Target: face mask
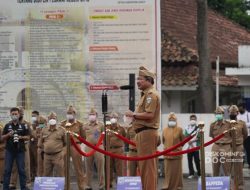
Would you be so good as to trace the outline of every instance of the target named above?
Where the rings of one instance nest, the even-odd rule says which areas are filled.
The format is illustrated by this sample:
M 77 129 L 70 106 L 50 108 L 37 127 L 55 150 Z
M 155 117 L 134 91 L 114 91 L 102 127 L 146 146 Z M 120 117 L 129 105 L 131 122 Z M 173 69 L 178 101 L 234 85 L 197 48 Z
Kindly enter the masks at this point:
M 38 127 L 40 128 L 44 128 L 45 126 L 45 124 L 39 124 Z
M 72 114 L 67 114 L 66 116 L 67 120 L 73 120 L 74 119 L 74 115 Z
M 236 120 L 237 116 L 238 115 L 229 115 L 231 121 L 232 120 Z
M 37 121 L 37 117 L 31 117 L 31 120 L 33 124 Z
M 49 121 L 49 125 L 54 126 L 52 125 L 56 125 L 57 121 L 54 119 L 50 119 Z
M 169 121 L 168 124 L 169 127 L 175 127 L 176 125 L 176 121 Z
M 110 120 L 111 124 L 113 124 L 117 123 L 117 119 L 115 118 L 111 118 Z
M 196 126 L 196 120 L 190 120 L 190 125 L 194 126 L 195 124 Z
M 223 115 L 221 114 L 217 114 L 215 115 L 216 121 L 219 121 L 223 119 Z
M 96 115 L 89 115 L 89 121 L 91 122 L 95 122 L 96 120 Z
M 128 125 L 132 123 L 133 119 L 132 117 L 128 117 L 124 115 L 123 120 L 126 125 Z
M 19 116 L 17 115 L 11 115 L 12 122 L 13 121 L 17 121 L 19 118 Z

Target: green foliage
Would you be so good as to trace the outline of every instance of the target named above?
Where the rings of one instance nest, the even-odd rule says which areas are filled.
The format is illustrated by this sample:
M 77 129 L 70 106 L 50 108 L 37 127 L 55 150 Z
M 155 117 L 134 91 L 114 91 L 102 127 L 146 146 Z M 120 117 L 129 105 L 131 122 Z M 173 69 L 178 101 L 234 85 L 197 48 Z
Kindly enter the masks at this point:
M 213 9 L 219 12 L 226 17 L 247 28 L 250 29 L 250 15 L 247 14 L 247 10 L 250 10 L 250 1 L 244 0 L 208 0 L 208 6 Z

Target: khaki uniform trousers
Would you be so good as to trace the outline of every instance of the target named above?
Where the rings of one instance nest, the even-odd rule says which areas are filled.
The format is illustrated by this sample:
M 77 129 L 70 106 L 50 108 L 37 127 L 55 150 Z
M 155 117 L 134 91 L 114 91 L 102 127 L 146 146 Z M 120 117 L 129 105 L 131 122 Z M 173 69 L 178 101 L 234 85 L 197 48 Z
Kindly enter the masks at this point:
M 151 129 L 147 130 L 145 130 L 138 133 L 137 133 L 136 137 L 136 141 L 137 149 L 138 156 L 145 156 L 150 155 L 155 153 L 157 149 L 158 138 L 158 134 L 157 130 Z M 142 189 L 145 190 L 156 190 L 157 188 L 157 168 L 156 159 L 147 159 L 149 160 L 139 161 L 139 168 L 142 184 Z
M 29 143 L 25 143 L 25 167 L 26 179 L 26 183 L 29 188 L 31 185 L 30 168 L 30 156 L 29 147 Z M 10 181 L 10 185 L 15 186 L 16 188 L 17 179 L 18 175 L 16 162 L 14 162 L 13 165 L 11 177 Z
M 49 177 L 54 177 L 52 176 L 59 177 L 63 177 L 64 175 L 64 164 L 63 151 L 60 152 L 56 154 L 50 155 L 44 153 L 44 176 Z
M 30 142 L 30 164 L 31 168 L 30 166 L 31 171 L 30 169 L 31 180 L 34 181 L 34 180 L 37 175 L 37 143 L 35 142 Z
M 2 150 L 0 152 L 0 179 L 1 183 L 3 180 L 4 166 L 4 156 L 5 152 L 6 151 Z
M 138 161 L 128 161 L 129 175 L 130 176 L 137 176 Z M 130 149 L 129 152 L 128 156 L 132 157 L 136 157 L 137 156 L 137 152 L 135 152 L 136 150 L 131 151 Z
M 237 165 L 236 166 L 236 174 L 238 177 L 238 188 L 239 190 L 243 190 L 244 189 L 244 185 L 243 170 L 243 159 L 244 149 L 243 144 L 241 145 L 237 145 L 236 148 L 236 153 L 235 160 L 233 160 L 232 169 L 233 177 L 234 175 L 234 169 L 233 164 Z
M 230 157 L 231 151 L 231 144 L 220 145 L 218 144 L 214 144 L 212 147 L 212 160 L 213 176 L 219 176 L 220 174 L 220 166 L 222 166 L 225 176 L 230 176 L 231 172 L 231 155 Z
M 44 175 L 44 157 L 43 159 L 44 155 L 44 154 L 42 155 L 43 150 L 40 148 L 38 148 L 37 151 L 37 176 L 41 177 L 42 176 Z
M 86 179 L 85 174 L 83 168 L 84 166 L 81 154 L 78 153 L 76 149 L 72 146 L 70 148 L 70 152 L 72 160 L 73 166 L 74 166 L 75 174 L 77 179 L 78 189 L 80 190 L 84 190 L 86 183 Z M 65 158 L 64 162 L 66 163 L 66 147 L 64 150 L 64 160 Z M 65 171 L 66 173 L 66 170 Z
M 110 184 L 112 184 L 114 177 L 114 172 L 116 172 L 116 178 L 120 176 L 123 176 L 123 160 L 114 158 L 112 157 L 110 157 Z M 111 148 L 108 150 L 112 153 L 122 155 L 124 154 L 124 148 L 122 147 L 118 148 Z
M 104 155 L 102 153 L 96 152 L 91 156 L 90 157 L 86 157 L 86 182 L 88 187 L 91 187 L 91 183 L 93 175 L 93 170 L 94 162 L 95 162 L 97 169 L 98 180 L 99 184 L 99 188 L 103 188 L 104 186 Z M 85 150 L 87 152 L 91 151 L 92 149 L 88 147 L 86 147 Z M 104 147 L 100 146 L 101 149 L 104 149 L 102 148 Z

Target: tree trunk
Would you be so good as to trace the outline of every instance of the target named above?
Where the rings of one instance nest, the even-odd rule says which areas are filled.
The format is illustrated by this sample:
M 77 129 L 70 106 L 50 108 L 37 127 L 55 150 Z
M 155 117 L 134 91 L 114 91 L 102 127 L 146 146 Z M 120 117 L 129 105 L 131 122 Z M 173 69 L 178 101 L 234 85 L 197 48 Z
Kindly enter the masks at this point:
M 199 73 L 198 88 L 199 94 L 198 111 L 201 113 L 211 113 L 214 109 L 215 105 L 215 101 L 213 88 L 212 73 L 212 66 L 210 62 L 209 61 L 209 56 L 208 37 L 207 16 L 207 0 L 197 0 L 197 43 L 199 59 Z

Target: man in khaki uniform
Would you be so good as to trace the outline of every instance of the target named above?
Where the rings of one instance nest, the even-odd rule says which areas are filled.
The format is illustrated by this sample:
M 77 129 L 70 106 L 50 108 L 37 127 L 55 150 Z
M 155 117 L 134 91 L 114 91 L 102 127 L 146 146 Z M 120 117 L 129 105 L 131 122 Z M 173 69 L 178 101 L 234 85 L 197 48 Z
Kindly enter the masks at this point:
M 43 144 L 40 144 L 37 149 L 37 176 L 39 176 L 40 177 L 44 175 L 44 155 Z M 36 129 L 35 134 L 34 134 L 37 139 L 38 143 L 41 137 L 41 135 L 42 129 L 46 127 L 47 123 L 47 121 L 45 117 L 43 116 L 39 116 L 38 119 L 38 127 Z
M 109 147 L 109 151 L 112 153 L 122 155 L 124 154 L 124 141 L 123 141 L 114 134 L 112 133 L 108 133 Z M 112 184 L 114 177 L 114 170 L 116 173 L 116 177 L 121 176 L 123 176 L 123 160 L 110 157 L 110 185 L 112 188 Z M 126 133 L 124 128 L 120 126 L 120 125 L 118 122 L 118 114 L 115 112 L 113 112 L 109 115 L 111 124 L 110 126 L 107 126 L 107 128 L 125 137 L 126 137 Z
M 25 163 L 26 181 L 26 186 L 29 188 L 31 188 L 31 184 L 30 167 L 30 155 L 29 146 L 30 140 L 26 140 L 25 143 Z M 10 182 L 10 186 L 9 184 L 10 189 L 16 189 L 16 185 L 18 178 L 17 167 L 15 161 L 12 170 L 12 172 Z M 32 131 L 30 123 L 24 119 L 24 110 L 22 106 L 19 106 L 20 114 L 19 121 L 22 125 L 23 124 L 28 127 L 29 133 L 31 136 Z
M 67 116 L 66 114 L 67 119 L 61 122 L 61 126 L 67 130 L 68 131 L 76 133 L 80 135 L 81 137 L 86 138 L 86 136 L 85 132 L 83 128 L 83 124 L 79 121 L 76 118 L 76 111 L 74 107 L 73 106 L 69 106 L 67 110 Z M 81 154 L 79 154 L 72 144 L 70 147 L 70 153 L 72 160 L 76 176 L 79 190 L 84 190 L 85 184 L 85 180 L 83 168 L 83 163 Z M 77 144 L 79 144 L 80 146 L 81 142 L 79 140 L 75 139 Z M 66 161 L 66 156 L 64 157 L 65 161 Z
M 30 144 L 29 150 L 30 152 L 30 169 L 31 169 L 30 173 L 31 177 L 31 181 L 35 181 L 34 180 L 37 175 L 37 146 L 38 140 L 36 134 L 36 129 L 38 126 L 38 122 L 39 112 L 37 111 L 32 111 L 31 124 L 32 130 Z
M 231 148 L 232 139 L 230 134 L 229 132 L 225 134 L 225 136 L 220 139 L 213 144 L 212 149 L 212 160 L 213 176 L 219 176 L 220 174 L 220 166 L 222 166 L 225 176 L 230 176 L 231 172 L 231 164 L 230 160 L 231 158 L 230 154 L 232 149 Z M 210 131 L 209 136 L 213 138 L 214 138 L 219 135 L 220 135 L 225 131 L 231 129 L 230 122 L 229 122 L 223 119 L 224 110 L 220 107 L 216 107 L 215 113 L 216 121 L 211 124 L 210 127 Z
M 238 185 L 239 190 L 243 190 L 244 186 L 243 171 L 243 162 L 244 148 L 243 144 L 244 140 L 248 137 L 248 133 L 245 121 L 237 120 L 237 116 L 239 111 L 237 106 L 236 105 L 232 105 L 229 109 L 229 114 L 230 120 L 233 120 L 237 122 L 235 123 L 231 123 L 231 126 L 236 128 L 236 153 L 234 153 L 234 157 L 233 164 L 237 165 L 236 166 L 236 171 L 235 171 L 231 172 L 234 174 L 234 172 L 238 175 Z M 235 167 L 232 167 L 232 171 L 233 169 Z
M 135 112 L 129 111 L 125 113 L 126 116 L 135 118 L 132 124 L 135 130 L 136 134 L 136 138 L 137 150 L 138 156 L 144 156 L 153 154 L 157 151 L 158 135 L 157 131 L 159 127 L 160 119 L 160 97 L 157 91 L 153 87 L 155 75 L 144 67 L 139 67 L 139 75 L 137 79 L 137 83 L 138 87 L 141 91 L 141 97 L 137 105 Z M 150 159 L 143 161 L 139 161 L 139 167 L 142 183 L 142 190 L 157 190 L 157 168 L 156 159 Z
M 129 176 L 135 176 L 137 175 L 138 161 L 130 161 L 128 162 L 129 172 Z M 133 142 L 135 142 L 135 138 L 136 134 L 134 128 L 131 126 L 130 126 L 127 131 L 127 139 L 128 139 Z M 129 154 L 127 154 L 131 157 L 133 157 L 137 156 L 137 151 L 136 147 L 130 144 L 129 145 Z
M 86 190 L 91 189 L 92 189 L 92 185 L 91 183 L 93 176 L 93 170 L 94 163 L 96 164 L 99 184 L 99 189 L 104 189 L 104 156 L 103 154 L 96 151 L 92 156 L 86 157 L 86 179 L 87 185 Z M 91 144 L 96 145 L 104 128 L 103 123 L 99 122 L 97 119 L 97 111 L 93 108 L 91 108 L 88 119 L 89 121 L 85 124 L 84 125 L 84 129 L 86 132 L 86 140 L 91 143 Z M 85 150 L 86 152 L 90 152 L 92 149 L 87 146 L 86 145 Z M 98 147 L 103 149 L 103 145 L 100 145 L 102 146 Z
M 1 139 L 2 134 L 3 130 L 3 126 L 4 125 L 0 124 L 0 180 L 1 184 L 3 183 L 3 179 L 4 165 L 4 160 L 5 148 L 5 144 Z
M 38 145 L 39 147 L 43 146 L 44 150 L 44 176 L 52 177 L 54 172 L 55 172 L 55 176 L 59 177 L 63 177 L 64 175 L 64 164 L 63 149 L 66 144 L 65 131 L 62 127 L 58 126 L 57 121 L 57 117 L 55 113 L 51 112 L 48 117 L 48 127 L 43 128 L 41 133 L 41 137 L 39 140 Z

